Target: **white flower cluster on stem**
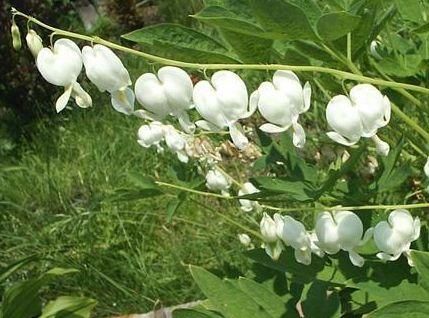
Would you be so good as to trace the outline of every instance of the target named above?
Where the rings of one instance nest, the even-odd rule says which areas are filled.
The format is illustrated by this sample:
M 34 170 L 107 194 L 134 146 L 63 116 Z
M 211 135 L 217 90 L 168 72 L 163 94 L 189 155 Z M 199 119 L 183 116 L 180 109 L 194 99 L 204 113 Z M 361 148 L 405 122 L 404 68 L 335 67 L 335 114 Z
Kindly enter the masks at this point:
M 274 260 L 278 259 L 284 246 L 289 246 L 294 249 L 297 262 L 307 265 L 311 264 L 311 253 L 323 258 L 325 253 L 330 255 L 335 254 L 342 250 L 348 253 L 351 263 L 361 268 L 364 264 L 364 259 L 356 250 L 364 245 L 373 237 L 375 244 L 380 252 L 375 256 L 384 261 L 393 261 L 398 259 L 402 254 L 406 256 L 410 265 L 413 265 L 409 255 L 411 242 L 415 241 L 420 236 L 420 221 L 418 217 L 413 218 L 407 210 L 399 209 L 391 212 L 387 221 L 380 222 L 373 228 L 369 228 L 364 232 L 362 222 L 356 214 L 350 211 L 323 212 L 318 215 L 314 231 L 308 232 L 302 223 L 289 216 L 282 216 L 276 213 L 272 219 L 268 214 L 264 213 L 260 223 L 260 230 L 264 243 L 263 245 L 268 255 Z

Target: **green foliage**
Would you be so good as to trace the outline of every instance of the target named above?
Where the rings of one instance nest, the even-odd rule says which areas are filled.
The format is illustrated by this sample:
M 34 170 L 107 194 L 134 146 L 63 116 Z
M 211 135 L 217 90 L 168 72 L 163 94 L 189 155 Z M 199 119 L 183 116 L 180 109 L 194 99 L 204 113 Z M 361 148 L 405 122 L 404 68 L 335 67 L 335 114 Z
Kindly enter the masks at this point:
M 55 300 L 48 303 L 44 308 L 40 317 L 41 318 L 90 318 L 91 310 L 95 307 L 96 303 L 94 300 L 82 297 L 62 296 Z

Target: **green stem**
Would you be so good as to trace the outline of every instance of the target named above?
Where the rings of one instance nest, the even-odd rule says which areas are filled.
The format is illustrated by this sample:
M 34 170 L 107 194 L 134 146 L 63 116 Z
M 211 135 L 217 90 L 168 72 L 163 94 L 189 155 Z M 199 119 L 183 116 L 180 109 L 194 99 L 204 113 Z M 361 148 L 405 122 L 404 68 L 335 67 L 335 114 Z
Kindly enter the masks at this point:
M 42 27 L 51 31 L 56 32 L 56 34 L 72 38 L 79 39 L 93 43 L 101 44 L 120 51 L 142 57 L 150 61 L 162 64 L 186 68 L 208 70 L 206 69 L 252 70 L 287 70 L 301 72 L 314 72 L 325 73 L 342 78 L 382 86 L 396 88 L 401 88 L 419 92 L 429 95 L 429 89 L 424 87 L 403 83 L 392 82 L 380 79 L 372 78 L 334 69 L 316 66 L 298 66 L 292 65 L 270 64 L 206 64 L 185 62 L 164 58 L 150 54 L 126 47 L 117 44 L 97 37 L 88 36 L 55 28 L 42 22 L 35 18 L 14 9 L 12 9 L 13 16 L 21 16 Z
M 236 197 L 226 196 L 214 193 L 201 191 L 192 189 L 177 185 L 159 181 L 155 181 L 155 182 L 158 186 L 171 188 L 174 189 L 187 192 L 205 196 L 208 196 L 222 199 L 227 200 L 237 199 Z

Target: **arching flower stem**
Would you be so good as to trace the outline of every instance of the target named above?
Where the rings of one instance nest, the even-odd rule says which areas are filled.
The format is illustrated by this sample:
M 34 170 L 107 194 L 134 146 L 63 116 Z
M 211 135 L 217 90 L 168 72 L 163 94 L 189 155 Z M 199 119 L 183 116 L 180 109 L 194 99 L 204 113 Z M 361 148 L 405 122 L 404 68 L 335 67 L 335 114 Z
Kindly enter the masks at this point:
M 83 40 L 88 42 L 101 44 L 114 49 L 142 57 L 150 61 L 162 64 L 186 68 L 206 70 L 208 69 L 243 70 L 287 70 L 301 72 L 314 72 L 325 73 L 345 79 L 353 80 L 361 82 L 394 88 L 401 88 L 418 92 L 425 94 L 429 94 L 429 89 L 415 85 L 382 80 L 355 74 L 356 70 L 352 73 L 335 69 L 315 66 L 302 66 L 275 64 L 211 64 L 191 63 L 164 58 L 126 47 L 120 45 L 100 38 L 96 36 L 88 36 L 72 32 L 66 31 L 53 27 L 42 22 L 13 8 L 11 13 L 15 16 L 21 16 L 42 27 L 59 35 Z

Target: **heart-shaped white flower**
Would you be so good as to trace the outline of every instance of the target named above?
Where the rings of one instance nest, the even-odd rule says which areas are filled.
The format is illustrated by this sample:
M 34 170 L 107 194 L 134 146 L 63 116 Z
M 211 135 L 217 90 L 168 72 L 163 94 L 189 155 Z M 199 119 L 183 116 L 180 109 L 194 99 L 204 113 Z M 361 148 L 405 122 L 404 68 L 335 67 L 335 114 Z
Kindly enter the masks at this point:
M 101 92 L 108 91 L 111 95 L 112 106 L 119 112 L 126 114 L 131 114 L 134 110 L 134 102 L 135 98 L 134 93 L 129 87 L 132 83 L 128 72 L 117 55 L 109 48 L 99 44 L 92 46 L 85 46 L 82 50 L 83 63 L 84 63 L 86 74 L 92 83 L 96 85 Z
M 296 147 L 303 147 L 305 143 L 305 133 L 303 128 L 298 122 L 299 115 L 307 111 L 310 107 L 311 95 L 311 86 L 307 81 L 303 88 L 297 76 L 291 71 L 278 70 L 274 74 L 272 82 L 263 82 L 255 92 L 253 92 L 250 98 L 250 108 L 252 109 L 257 107 L 262 116 L 269 122 L 260 126 L 261 130 L 268 133 L 277 133 L 285 131 L 292 126 L 294 131 L 293 136 L 293 142 Z
M 268 256 L 270 256 L 273 260 L 277 260 L 279 258 L 283 248 L 282 244 L 278 236 L 278 228 L 280 228 L 279 223 L 275 221 L 266 213 L 264 213 L 262 218 L 260 222 L 260 231 L 262 238 L 264 242 L 263 246 Z
M 246 118 L 252 115 L 256 108 L 248 109 L 248 95 L 246 86 L 242 79 L 236 74 L 230 71 L 223 70 L 214 73 L 210 82 L 205 80 L 199 82 L 195 85 L 193 93 L 193 98 L 196 108 L 199 113 L 205 120 L 196 121 L 197 126 L 207 130 L 216 131 L 224 128 L 228 128 L 232 139 L 237 148 L 242 149 L 246 147 L 248 142 L 238 121 L 240 119 Z
M 368 229 L 363 236 L 363 224 L 357 215 L 349 211 L 338 211 L 333 214 L 329 212 L 323 212 L 319 214 L 316 222 L 315 231 L 318 241 L 316 244 L 324 251 L 328 254 L 334 254 L 342 250 L 348 252 L 350 260 L 353 265 L 361 267 L 364 263 L 364 260 L 354 249 L 365 244 L 371 237 L 373 232 L 372 228 Z
M 334 130 L 326 134 L 333 140 L 341 144 L 348 146 L 355 144 L 359 141 L 361 137 L 370 138 L 375 142 L 378 154 L 387 155 L 390 149 L 389 145 L 380 139 L 376 134 L 379 128 L 386 126 L 390 120 L 391 110 L 390 102 L 387 96 L 383 96 L 379 90 L 370 84 L 360 84 L 353 87 L 350 92 L 350 98 L 343 95 L 338 95 L 332 98 L 326 109 L 326 116 L 328 124 Z
M 66 106 L 70 98 L 73 97 L 78 105 L 83 108 L 90 107 L 92 104 L 92 99 L 82 88 L 77 82 L 77 79 L 82 69 L 82 57 L 79 47 L 72 41 L 68 39 L 59 39 L 54 44 L 53 48 L 44 48 L 39 51 L 37 55 L 36 64 L 39 71 L 46 81 L 57 86 L 63 86 L 65 91 L 58 99 L 56 102 L 56 108 L 57 112 L 62 111 Z
M 260 209 L 260 204 L 256 201 L 249 200 L 245 199 L 239 199 L 239 202 L 243 211 L 248 212 L 255 210 L 256 211 Z M 240 190 L 238 192 L 238 196 L 241 196 L 255 193 L 260 192 L 252 183 L 248 182 L 244 183 Z
M 135 84 L 135 91 L 137 99 L 142 106 L 151 113 L 148 117 L 153 117 L 161 120 L 168 115 L 176 116 L 185 132 L 190 133 L 195 129 L 194 123 L 190 122 L 189 117 L 186 111 L 192 107 L 192 100 L 193 86 L 192 81 L 188 74 L 183 70 L 179 68 L 170 66 L 166 66 L 159 69 L 156 75 L 152 73 L 145 73 L 138 78 Z
M 148 148 L 152 146 L 156 146 L 159 152 L 164 151 L 160 144 L 164 139 L 165 133 L 164 126 L 162 123 L 154 121 L 147 125 L 143 125 L 139 128 L 138 133 L 138 142 L 142 147 Z
M 211 190 L 214 191 L 218 191 L 222 193 L 224 195 L 229 195 L 228 190 L 231 185 L 230 181 L 227 178 L 224 174 L 217 169 L 210 169 L 206 175 L 206 187 Z
M 398 209 L 393 211 L 389 214 L 388 221 L 382 221 L 375 226 L 374 233 L 374 241 L 377 247 L 381 251 L 377 255 L 378 258 L 385 261 L 392 261 L 397 260 L 402 253 L 407 257 L 409 265 L 413 267 L 413 263 L 409 254 L 411 242 L 417 239 L 420 235 L 420 219 L 417 217 L 413 219 L 411 215 L 407 210 L 402 209 Z
M 286 216 L 282 216 L 278 214 L 274 214 L 274 219 L 276 226 L 277 235 L 283 242 L 287 246 L 291 246 L 294 250 L 294 254 L 297 262 L 307 265 L 311 264 L 311 240 L 309 235 L 305 229 L 304 225 L 300 222 L 287 215 Z

